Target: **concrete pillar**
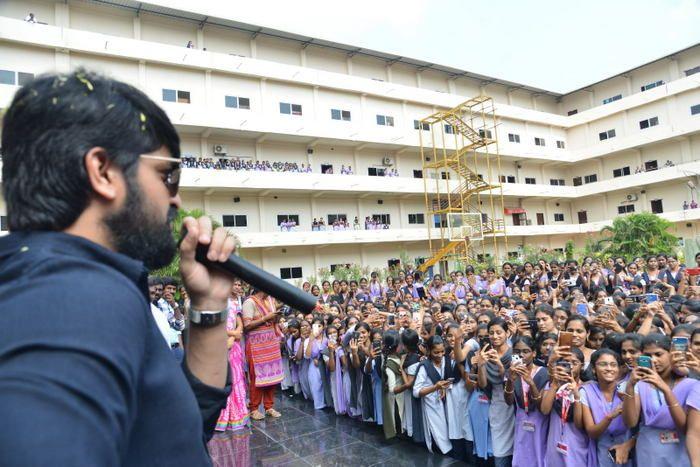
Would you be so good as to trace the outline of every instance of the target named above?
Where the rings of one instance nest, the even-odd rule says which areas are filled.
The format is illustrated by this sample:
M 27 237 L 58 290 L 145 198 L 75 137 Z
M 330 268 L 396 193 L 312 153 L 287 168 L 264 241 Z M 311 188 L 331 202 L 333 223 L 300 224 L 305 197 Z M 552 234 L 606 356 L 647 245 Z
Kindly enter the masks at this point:
M 206 104 L 207 108 L 211 108 L 215 105 L 212 100 L 213 97 L 212 86 L 211 70 L 205 70 L 205 80 L 204 97 L 204 101 Z
M 353 171 L 354 173 L 359 175 L 359 150 L 357 149 L 353 149 Z
M 409 127 L 412 127 L 413 122 L 409 122 L 407 108 L 407 103 L 405 100 L 401 102 L 402 121 L 403 123 L 405 128 L 410 128 L 406 125 L 412 125 Z M 399 127 L 401 126 L 398 121 L 395 126 Z
M 548 206 L 548 202 L 545 198 L 544 205 L 544 209 L 545 225 L 550 224 L 551 222 L 551 220 Z
M 200 136 L 200 157 L 207 157 L 208 151 L 208 138 L 205 136 Z
M 263 78 L 260 79 L 259 90 L 259 94 L 258 98 L 259 102 L 259 112 L 262 112 L 264 114 L 267 110 L 265 105 L 266 87 L 266 83 L 267 79 L 263 77 Z
M 206 195 L 204 195 L 203 198 L 203 209 L 205 213 L 209 213 L 210 211 L 210 196 Z
M 403 200 L 399 199 L 399 228 L 404 229 L 402 228 L 406 228 L 405 224 L 407 223 L 407 219 L 405 219 L 404 205 Z
M 678 60 L 675 58 L 669 58 L 669 73 L 670 79 L 671 81 L 676 80 L 682 77 L 679 66 Z
M 254 157 L 254 161 L 259 161 L 263 160 L 263 148 L 262 143 L 260 143 L 256 142 L 255 147 Z
M 204 34 L 203 27 L 201 27 L 197 29 L 196 34 L 196 48 L 202 50 L 206 47 L 204 39 Z
M 312 247 L 313 257 L 313 262 L 314 268 L 313 275 L 316 276 L 318 275 L 318 272 L 320 268 L 320 259 L 318 251 L 318 248 L 315 246 Z
M 603 170 L 603 162 L 601 158 L 598 158 L 594 160 L 596 160 L 598 171 L 598 179 L 599 181 L 603 180 L 604 176 Z
M 360 198 L 356 198 L 357 216 L 360 223 L 362 229 L 364 229 L 364 217 L 366 217 L 362 215 L 361 208 L 361 202 Z
M 260 232 L 265 232 L 266 230 L 265 219 L 263 213 L 265 212 L 264 207 L 264 198 L 260 197 L 258 197 L 258 212 L 259 228 Z
M 143 59 L 139 61 L 138 70 L 138 86 L 143 90 L 147 89 L 146 88 L 147 82 L 146 76 L 146 63 Z
M 418 71 L 416 73 L 416 86 L 417 88 L 421 88 L 422 86 L 422 78 L 421 73 L 422 72 Z
M 302 67 L 306 67 L 306 48 L 302 48 L 300 51 L 300 64 Z
M 352 60 L 352 56 L 348 55 L 346 58 L 346 70 L 348 75 L 352 75 L 353 74 L 353 70 L 352 65 L 353 65 Z
M 454 78 L 450 78 L 447 80 L 448 90 L 450 94 L 457 94 L 456 87 L 455 79 Z
M 649 211 L 650 209 L 648 202 L 648 198 L 647 196 L 646 189 L 641 189 L 640 192 L 640 200 L 642 211 Z M 647 187 L 642 187 L 645 188 Z
M 508 105 L 512 105 L 512 92 L 514 92 L 510 89 L 509 88 L 506 92 L 507 99 L 507 103 Z
M 364 120 L 366 116 L 366 94 L 362 93 L 360 97 L 360 122 L 365 122 L 368 126 L 370 122 L 369 120 Z
M 602 195 L 603 207 L 603 220 L 611 219 L 612 218 L 616 216 L 610 214 L 609 207 L 608 197 L 607 193 Z
M 680 144 L 681 159 L 681 163 L 691 162 L 692 158 L 692 150 L 690 138 L 686 137 L 681 137 Z
M 633 94 L 634 93 L 632 87 L 632 81 L 631 76 L 627 75 L 624 75 L 623 78 L 625 82 L 626 90 L 626 92 L 628 96 Z
M 590 90 L 587 90 L 589 94 L 589 108 L 592 108 L 596 106 L 595 103 L 595 98 L 594 94 L 595 94 L 593 89 L 588 89 Z
M 61 3 L 57 2 L 55 5 L 55 26 L 63 28 L 70 28 L 70 11 L 69 6 L 67 2 Z
M 133 18 L 133 38 L 136 40 L 141 40 L 141 20 L 140 16 L 137 16 Z
M 540 167 L 540 176 L 541 178 L 539 183 L 542 184 L 547 184 L 545 174 L 545 168 L 544 170 L 545 164 L 542 164 Z
M 256 57 L 257 59 L 257 46 L 255 37 L 252 37 L 250 40 L 250 57 L 255 59 Z
M 538 110 L 537 99 L 537 95 L 535 94 L 531 94 L 531 106 L 533 110 Z
M 393 82 L 393 78 L 392 67 L 391 65 L 387 65 L 385 68 L 386 72 L 386 78 L 387 82 Z

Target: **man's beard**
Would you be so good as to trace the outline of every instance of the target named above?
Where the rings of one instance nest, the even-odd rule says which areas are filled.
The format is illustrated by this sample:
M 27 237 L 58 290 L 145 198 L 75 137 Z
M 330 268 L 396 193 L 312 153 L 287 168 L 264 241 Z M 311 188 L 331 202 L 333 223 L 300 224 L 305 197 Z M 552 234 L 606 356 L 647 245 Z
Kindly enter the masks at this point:
M 127 194 L 124 206 L 120 211 L 104 219 L 104 223 L 109 230 L 114 247 L 118 252 L 143 262 L 146 268 L 150 270 L 161 268 L 169 264 L 175 256 L 176 250 L 176 244 L 172 234 L 171 225 L 177 214 L 177 208 L 170 206 L 166 223 L 160 223 L 154 219 L 159 217 L 149 211 L 150 203 L 144 199 L 142 192 L 133 177 L 127 177 Z

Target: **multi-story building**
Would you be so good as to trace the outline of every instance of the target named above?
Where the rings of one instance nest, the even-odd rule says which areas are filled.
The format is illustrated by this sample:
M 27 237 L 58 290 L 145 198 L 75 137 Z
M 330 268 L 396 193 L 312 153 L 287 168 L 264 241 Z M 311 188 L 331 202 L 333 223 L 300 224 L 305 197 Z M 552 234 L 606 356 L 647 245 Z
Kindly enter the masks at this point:
M 136 85 L 163 106 L 181 134 L 183 157 L 291 163 L 312 167 L 311 174 L 184 168 L 180 190 L 185 208 L 201 208 L 240 236 L 246 258 L 285 278 L 310 277 L 318 268 L 350 263 L 384 267 L 404 250 L 410 258 L 428 256 L 428 229 L 434 220 L 427 218 L 419 140 L 420 119 L 477 95 L 490 95 L 495 101 L 509 252 L 526 243 L 554 250 L 572 238 L 579 246 L 617 216 L 650 210 L 674 222 L 674 233 L 681 238 L 697 237 L 700 209 L 683 209 L 684 203 L 699 199 L 696 187 L 700 187 L 700 45 L 693 46 L 586 87 L 561 94 L 421 61 L 238 22 L 233 18 L 208 16 L 193 4 L 189 11 L 168 8 L 167 3 L 126 0 L 76 1 L 7 0 L 0 3 L 0 109 L 7 106 L 18 86 L 37 73 L 87 67 Z M 329 224 L 339 217 L 360 221 L 359 231 L 311 231 L 314 218 Z M 364 230 L 364 221 L 369 215 L 389 229 Z M 292 231 L 282 231 L 279 224 L 290 218 L 298 224 Z M 38 23 L 23 21 L 31 11 Z M 342 168 L 351 168 L 353 174 L 340 174 Z

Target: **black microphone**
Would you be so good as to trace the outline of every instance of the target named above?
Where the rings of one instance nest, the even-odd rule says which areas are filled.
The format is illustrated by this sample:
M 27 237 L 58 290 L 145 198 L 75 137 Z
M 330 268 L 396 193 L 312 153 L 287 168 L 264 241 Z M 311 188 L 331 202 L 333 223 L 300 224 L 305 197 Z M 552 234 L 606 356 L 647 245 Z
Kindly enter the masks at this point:
M 244 281 L 254 287 L 280 300 L 294 309 L 305 312 L 312 312 L 317 306 L 317 298 L 301 290 L 263 270 L 236 255 L 230 255 L 226 262 L 210 261 L 207 257 L 209 245 L 198 244 L 195 255 L 195 259 L 207 267 L 226 272 Z M 184 228 L 182 238 L 186 236 Z

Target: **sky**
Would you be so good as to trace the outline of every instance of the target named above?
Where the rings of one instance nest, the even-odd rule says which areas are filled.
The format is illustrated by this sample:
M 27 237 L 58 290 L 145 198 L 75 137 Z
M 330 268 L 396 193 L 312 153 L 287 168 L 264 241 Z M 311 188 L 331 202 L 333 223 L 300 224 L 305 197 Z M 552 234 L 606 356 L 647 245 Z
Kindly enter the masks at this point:
M 427 61 L 555 92 L 566 92 L 574 90 L 700 42 L 700 0 L 369 0 L 196 0 L 198 10 L 207 14 Z M 154 3 L 190 10 L 192 0 L 155 0 Z

